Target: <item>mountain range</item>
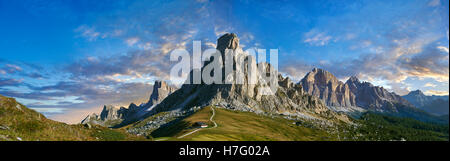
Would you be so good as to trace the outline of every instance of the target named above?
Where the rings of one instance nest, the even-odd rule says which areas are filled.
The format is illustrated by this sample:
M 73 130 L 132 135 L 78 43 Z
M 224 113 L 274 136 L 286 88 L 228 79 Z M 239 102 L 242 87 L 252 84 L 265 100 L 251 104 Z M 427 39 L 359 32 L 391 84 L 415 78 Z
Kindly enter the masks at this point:
M 414 106 L 400 96 L 381 87 L 375 86 L 368 82 L 362 82 L 355 76 L 350 77 L 345 83 L 340 81 L 332 74 L 322 69 L 314 68 L 311 72 L 307 73 L 305 77 L 299 82 L 304 88 L 305 92 L 319 98 L 326 103 L 327 106 L 334 107 L 360 107 L 364 109 L 383 112 L 383 111 L 392 112 L 398 112 L 394 104 L 399 104 L 407 106 Z
M 117 107 L 105 104 L 100 114 L 90 114 L 77 125 L 69 125 L 47 119 L 41 114 L 18 103 L 14 99 L 0 96 L 0 140 L 164 140 L 405 140 L 448 140 L 448 96 L 426 96 L 420 91 L 413 91 L 402 97 L 379 86 L 375 86 L 368 82 L 362 82 L 355 76 L 350 77 L 345 83 L 340 81 L 331 73 L 319 68 L 314 68 L 297 83 L 279 73 L 268 63 L 254 63 L 248 60 L 254 58 L 241 50 L 237 34 L 225 34 L 218 39 L 217 48 L 224 55 L 227 48 L 236 52 L 225 54 L 233 54 L 233 66 L 237 66 L 238 59 L 244 58 L 244 68 L 236 68 L 230 73 L 222 72 L 222 81 L 235 76 L 237 72 L 243 72 L 245 76 L 254 71 L 257 79 L 256 84 L 247 83 L 248 77 L 244 77 L 244 83 L 218 84 L 209 84 L 202 81 L 200 84 L 184 84 L 179 88 L 170 85 L 164 81 L 155 81 L 148 101 L 139 105 L 132 103 L 127 107 Z M 190 72 L 187 80 L 192 80 L 195 72 L 201 72 L 214 60 L 206 62 L 202 68 Z M 264 94 L 269 88 L 275 77 L 277 86 L 272 96 Z M 207 130 L 198 129 L 197 124 L 207 125 Z M 262 66 L 264 70 L 259 70 L 255 66 Z
M 402 97 L 379 86 L 375 86 L 368 82 L 362 82 L 355 76 L 350 77 L 345 83 L 340 81 L 331 73 L 322 69 L 314 68 L 298 83 L 293 82 L 289 77 L 285 77 L 272 68 L 270 64 L 259 63 L 265 66 L 266 71 L 254 71 L 258 79 L 256 84 L 248 84 L 246 76 L 243 84 L 207 84 L 203 82 L 199 84 L 183 84 L 179 90 L 163 81 L 156 81 L 152 93 L 148 102 L 139 106 L 132 104 L 127 108 L 116 108 L 112 106 L 104 106 L 100 116 L 93 114 L 86 117 L 81 123 L 86 124 L 95 124 L 112 127 L 121 127 L 140 122 L 150 117 L 163 113 L 169 113 L 174 116 L 184 115 L 188 109 L 205 107 L 211 105 L 233 110 L 244 111 L 267 115 L 278 114 L 294 117 L 300 117 L 306 119 L 336 121 L 351 122 L 349 117 L 354 113 L 359 113 L 370 111 L 405 117 L 409 117 L 424 121 L 439 122 L 445 122 L 449 119 L 439 119 L 413 106 L 418 106 L 406 96 Z M 230 49 L 234 51 L 234 63 L 240 58 L 249 56 L 239 47 L 239 39 L 236 34 L 229 33 L 220 37 L 217 42 L 217 48 L 225 58 L 225 49 Z M 278 86 L 275 95 L 264 95 L 260 93 L 260 88 L 268 86 L 266 77 L 262 77 L 263 74 L 276 75 L 278 79 Z M 147 126 L 153 128 L 162 126 L 174 118 L 168 117 L 159 121 L 158 125 Z M 236 69 L 228 75 L 223 74 L 223 79 L 234 75 L 240 69 Z M 248 74 L 248 64 L 244 64 L 244 74 Z M 193 80 L 193 70 L 187 78 Z M 210 62 L 204 62 L 206 66 Z M 423 102 L 424 105 L 430 102 Z M 199 70 L 204 71 L 204 67 Z
M 144 103 L 138 106 L 132 102 L 127 108 L 123 107 L 118 108 L 111 105 L 104 105 L 100 115 L 94 113 L 89 115 L 84 119 L 82 120 L 81 124 L 92 124 L 110 127 L 121 123 L 126 121 L 137 120 L 150 111 L 158 104 L 163 100 L 169 95 L 173 93 L 177 88 L 173 86 L 168 85 L 165 81 L 155 81 L 153 86 L 153 90 L 147 103 Z
M 449 113 L 449 96 L 438 96 L 434 95 L 430 96 L 426 96 L 423 92 L 419 90 L 414 90 L 416 91 L 412 91 L 406 95 L 402 96 L 402 97 L 410 102 L 415 106 L 427 112 L 437 115 L 448 115 Z

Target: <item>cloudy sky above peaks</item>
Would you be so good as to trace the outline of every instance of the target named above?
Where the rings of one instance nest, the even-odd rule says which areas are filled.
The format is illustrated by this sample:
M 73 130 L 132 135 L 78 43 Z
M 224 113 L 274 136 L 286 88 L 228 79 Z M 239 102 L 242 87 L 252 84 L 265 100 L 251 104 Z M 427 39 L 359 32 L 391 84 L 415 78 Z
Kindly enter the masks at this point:
M 402 0 L 396 1 L 386 0 L 374 1 L 370 0 L 326 1 L 322 0 L 306 1 L 211 1 L 207 0 L 187 1 L 122 0 L 106 1 L 77 0 L 71 1 L 37 0 L 6 1 L 0 0 L 0 83 L 0 94 L 13 97 L 24 104 L 39 111 L 56 120 L 72 123 L 80 122 L 83 117 L 92 112 L 98 112 L 103 104 L 126 106 L 132 102 L 139 104 L 148 100 L 154 81 L 160 79 L 168 80 L 168 72 L 175 62 L 169 62 L 169 51 L 178 48 L 192 49 L 192 40 L 201 40 L 204 48 L 214 47 L 217 39 L 222 33 L 233 32 L 239 36 L 241 45 L 244 49 L 252 48 L 279 49 L 279 67 L 280 71 L 298 81 L 315 66 L 329 71 L 343 81 L 353 75 L 402 95 L 409 91 L 419 89 L 430 95 L 448 95 L 449 75 L 449 0 Z

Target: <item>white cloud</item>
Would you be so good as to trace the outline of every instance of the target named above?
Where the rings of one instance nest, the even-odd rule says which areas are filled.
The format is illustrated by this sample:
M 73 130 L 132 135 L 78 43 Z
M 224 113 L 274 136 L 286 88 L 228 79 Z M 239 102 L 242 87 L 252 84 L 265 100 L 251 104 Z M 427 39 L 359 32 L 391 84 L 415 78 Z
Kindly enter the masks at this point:
M 315 30 L 311 30 L 305 34 L 305 38 L 303 42 L 306 43 L 307 43 L 313 46 L 322 46 L 326 45 L 332 40 L 332 36 L 330 36 L 323 32 L 319 32 Z
M 230 32 L 230 31 L 234 30 L 230 27 L 225 27 L 215 26 L 214 29 L 215 35 L 218 37 Z
M 449 53 L 449 48 L 442 46 L 438 46 L 437 48 L 442 51 L 448 53 Z
M 128 38 L 126 41 L 126 42 L 128 46 L 132 46 L 139 42 L 140 39 L 136 37 L 131 37 L 133 38 Z
M 99 60 L 95 57 L 91 56 L 87 57 L 86 60 L 90 62 L 95 62 Z
M 75 28 L 75 32 L 77 32 L 81 34 L 80 36 L 85 38 L 89 40 L 87 41 L 93 41 L 97 40 L 97 39 L 100 35 L 100 33 L 96 31 L 95 32 L 95 28 L 84 25 L 81 26 L 76 29 Z
M 427 83 L 423 86 L 426 87 L 436 87 L 437 85 L 431 83 Z
M 449 95 L 449 92 L 447 91 L 442 91 L 432 90 L 428 90 L 424 92 L 424 94 L 429 95 L 442 95 L 440 96 L 445 95 Z
M 205 45 L 211 48 L 216 48 L 216 44 L 211 42 L 207 42 L 203 44 L 205 44 Z
M 145 42 L 147 43 L 139 44 L 138 45 L 138 46 L 140 49 L 147 50 L 151 49 L 151 43 L 149 42 Z
M 162 45 L 160 49 L 160 52 L 164 55 L 168 54 L 170 52 L 175 49 L 185 49 L 186 47 L 186 43 L 188 42 L 183 41 L 185 42 L 181 42 L 176 44 L 169 42 Z

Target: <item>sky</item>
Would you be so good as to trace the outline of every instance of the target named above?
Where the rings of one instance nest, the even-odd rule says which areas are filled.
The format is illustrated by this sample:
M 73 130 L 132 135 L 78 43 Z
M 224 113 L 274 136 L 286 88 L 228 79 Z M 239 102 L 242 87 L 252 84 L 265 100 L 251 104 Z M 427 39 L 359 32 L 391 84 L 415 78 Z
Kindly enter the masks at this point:
M 131 102 L 138 104 L 148 101 L 155 80 L 168 80 L 170 68 L 178 62 L 169 62 L 169 53 L 174 49 L 183 49 L 192 50 L 192 41 L 200 40 L 204 48 L 215 46 L 217 38 L 228 32 L 236 33 L 240 39 L 240 45 L 244 50 L 250 48 L 279 49 L 279 71 L 296 81 L 300 80 L 304 75 L 315 67 L 326 69 L 343 82 L 352 75 L 401 95 L 419 89 L 428 95 L 449 95 L 449 0 L 362 0 L 260 1 L 243 0 L 239 1 L 180 0 L 176 1 L 138 0 L 106 0 L 102 1 L 80 0 L 22 0 L 18 1 L 0 0 L 0 94 L 14 98 L 25 105 L 45 114 L 48 118 L 69 123 L 79 123 L 84 117 L 93 112 L 100 112 L 102 106 L 108 104 L 127 107 Z

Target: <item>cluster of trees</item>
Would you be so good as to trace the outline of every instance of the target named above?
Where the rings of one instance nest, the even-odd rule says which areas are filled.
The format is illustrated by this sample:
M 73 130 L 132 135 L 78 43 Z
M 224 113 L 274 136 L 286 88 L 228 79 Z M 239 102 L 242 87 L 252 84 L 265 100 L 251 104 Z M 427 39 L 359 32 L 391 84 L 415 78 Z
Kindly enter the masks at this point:
M 381 114 L 377 113 L 369 112 L 364 114 L 357 120 L 361 125 L 357 127 L 347 127 L 346 131 L 348 131 L 342 135 L 351 140 L 365 140 L 390 141 L 394 140 L 419 141 L 449 141 L 449 125 L 447 124 L 432 123 L 419 121 L 415 119 L 391 116 Z

